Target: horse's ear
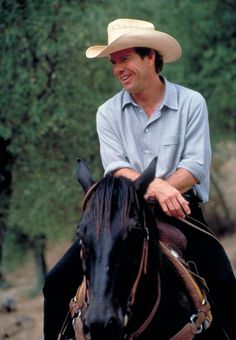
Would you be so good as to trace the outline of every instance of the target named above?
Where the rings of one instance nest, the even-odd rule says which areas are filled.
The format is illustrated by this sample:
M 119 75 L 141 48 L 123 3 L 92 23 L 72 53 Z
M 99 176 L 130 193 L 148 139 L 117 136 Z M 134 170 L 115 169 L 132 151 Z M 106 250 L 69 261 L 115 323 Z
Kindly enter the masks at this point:
M 77 165 L 76 178 L 77 180 L 81 185 L 84 191 L 87 192 L 89 189 L 95 182 L 92 177 L 92 175 L 86 163 L 82 160 L 78 158 L 77 161 Z
M 134 182 L 135 187 L 138 193 L 139 194 L 143 196 L 145 194 L 148 187 L 148 186 L 154 178 L 155 176 L 157 160 L 157 157 L 155 157 L 151 162 L 147 168 Z

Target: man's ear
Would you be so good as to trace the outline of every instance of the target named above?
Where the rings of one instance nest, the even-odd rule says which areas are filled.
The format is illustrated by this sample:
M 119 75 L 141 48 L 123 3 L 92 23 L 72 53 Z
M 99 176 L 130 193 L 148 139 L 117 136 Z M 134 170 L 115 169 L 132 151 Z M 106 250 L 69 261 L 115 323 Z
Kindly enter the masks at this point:
M 151 48 L 149 55 L 150 60 L 155 64 L 155 60 L 156 56 L 155 51 L 152 49 Z

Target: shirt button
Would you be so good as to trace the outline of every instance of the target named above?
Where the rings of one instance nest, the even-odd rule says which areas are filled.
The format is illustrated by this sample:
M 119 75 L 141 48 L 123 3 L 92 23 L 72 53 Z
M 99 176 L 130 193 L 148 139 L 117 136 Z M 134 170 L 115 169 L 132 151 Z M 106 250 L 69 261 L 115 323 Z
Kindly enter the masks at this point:
M 147 149 L 145 149 L 144 152 L 145 154 L 149 154 L 151 152 Z
M 147 129 L 146 127 L 145 132 L 148 133 L 149 131 L 148 127 Z

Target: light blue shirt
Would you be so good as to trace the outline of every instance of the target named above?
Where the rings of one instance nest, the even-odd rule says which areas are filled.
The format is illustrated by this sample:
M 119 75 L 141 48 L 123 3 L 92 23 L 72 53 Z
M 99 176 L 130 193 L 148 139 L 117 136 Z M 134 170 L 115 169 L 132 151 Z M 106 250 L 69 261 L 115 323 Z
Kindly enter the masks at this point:
M 105 170 L 105 174 L 121 168 L 131 168 L 141 173 L 149 164 L 154 157 L 158 155 L 158 160 L 156 168 L 156 177 L 164 179 L 168 177 L 172 174 L 179 168 L 183 168 L 189 171 L 198 181 L 194 188 L 199 198 L 204 201 L 208 201 L 209 191 L 211 156 L 211 151 L 209 131 L 208 114 L 206 103 L 202 95 L 197 92 L 176 84 L 170 82 L 164 79 L 165 85 L 165 93 L 163 101 L 159 108 L 149 118 L 141 107 L 135 103 L 133 99 L 128 92 L 124 89 L 100 106 L 97 113 L 97 130 L 99 138 L 102 163 Z

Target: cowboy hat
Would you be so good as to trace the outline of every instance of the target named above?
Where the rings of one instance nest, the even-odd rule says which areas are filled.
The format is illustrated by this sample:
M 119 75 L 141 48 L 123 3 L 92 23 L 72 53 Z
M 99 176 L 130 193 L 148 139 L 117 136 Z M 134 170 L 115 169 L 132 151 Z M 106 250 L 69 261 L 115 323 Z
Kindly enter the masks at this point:
M 153 24 L 149 22 L 141 20 L 129 19 L 118 19 L 109 23 L 107 30 L 108 34 L 108 45 L 95 45 L 88 48 L 86 52 L 86 55 L 88 58 L 105 57 L 109 56 L 110 54 L 124 49 L 136 47 L 144 47 L 153 49 L 158 51 L 162 55 L 164 63 L 169 63 L 174 61 L 178 59 L 181 55 L 181 47 L 177 40 L 168 34 L 160 31 L 155 30 L 155 28 Z

